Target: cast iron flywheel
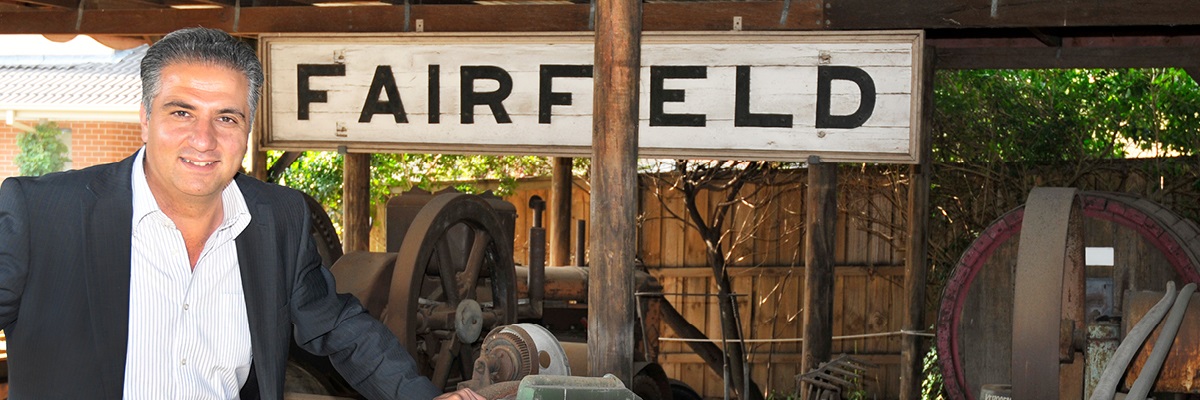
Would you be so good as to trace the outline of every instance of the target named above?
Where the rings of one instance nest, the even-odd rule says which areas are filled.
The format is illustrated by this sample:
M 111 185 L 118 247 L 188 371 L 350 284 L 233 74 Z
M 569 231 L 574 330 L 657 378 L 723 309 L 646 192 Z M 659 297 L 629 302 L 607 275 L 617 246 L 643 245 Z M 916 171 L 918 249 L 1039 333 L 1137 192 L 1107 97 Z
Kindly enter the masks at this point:
M 485 334 L 497 326 L 515 323 L 517 319 L 515 273 L 513 261 L 512 238 L 502 230 L 500 219 L 486 201 L 477 196 L 459 193 L 445 193 L 436 196 L 417 214 L 406 233 L 398 253 L 387 306 L 381 319 L 402 342 L 426 375 L 439 387 L 451 387 L 458 381 L 469 379 Z

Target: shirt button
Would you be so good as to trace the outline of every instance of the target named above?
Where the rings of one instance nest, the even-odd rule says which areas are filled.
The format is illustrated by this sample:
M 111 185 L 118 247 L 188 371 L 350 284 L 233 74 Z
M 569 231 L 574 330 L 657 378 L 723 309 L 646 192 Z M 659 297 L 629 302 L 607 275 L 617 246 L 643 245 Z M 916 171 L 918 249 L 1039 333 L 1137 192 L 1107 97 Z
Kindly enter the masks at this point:
M 184 305 L 183 303 L 183 308 L 185 311 L 189 309 L 189 304 L 185 303 Z
M 185 358 L 181 360 L 181 365 L 186 365 L 187 363 L 187 359 Z

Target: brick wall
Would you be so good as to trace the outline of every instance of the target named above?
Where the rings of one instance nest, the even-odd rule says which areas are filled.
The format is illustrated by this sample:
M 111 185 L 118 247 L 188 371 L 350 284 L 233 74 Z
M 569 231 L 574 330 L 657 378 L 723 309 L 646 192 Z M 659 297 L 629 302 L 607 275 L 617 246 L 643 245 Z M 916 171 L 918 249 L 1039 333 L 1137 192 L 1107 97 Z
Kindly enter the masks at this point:
M 71 129 L 70 142 L 70 150 L 71 168 L 78 169 L 98 164 L 122 160 L 135 152 L 142 144 L 139 124 L 124 122 L 102 122 L 74 121 L 72 122 L 56 122 L 59 127 Z M 16 141 L 20 129 L 0 123 L 0 177 L 17 176 L 18 170 L 14 160 L 18 152 Z M 38 121 L 19 121 L 30 126 L 36 125 Z

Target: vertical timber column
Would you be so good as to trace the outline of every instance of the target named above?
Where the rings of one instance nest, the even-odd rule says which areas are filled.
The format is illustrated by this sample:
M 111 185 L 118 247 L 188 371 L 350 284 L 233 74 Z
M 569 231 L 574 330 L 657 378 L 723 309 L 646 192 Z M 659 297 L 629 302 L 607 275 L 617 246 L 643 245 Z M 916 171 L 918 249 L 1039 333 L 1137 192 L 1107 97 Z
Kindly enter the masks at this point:
M 832 336 L 832 311 L 834 291 L 834 261 L 836 237 L 836 198 L 837 164 L 820 162 L 815 156 L 809 158 L 805 211 L 806 224 L 805 247 L 805 289 L 803 295 L 803 328 L 802 357 L 800 373 L 807 373 L 830 359 Z M 800 387 L 804 399 L 808 399 L 808 386 L 804 385 Z
M 369 204 L 370 167 L 371 153 L 346 153 L 344 157 L 343 205 L 344 237 L 344 253 L 369 250 L 369 235 L 370 231 Z
M 552 178 L 550 198 L 550 221 L 549 226 L 550 266 L 565 266 L 570 265 L 570 259 L 571 241 L 570 243 L 572 192 L 572 167 L 573 159 L 569 157 L 554 157 L 552 161 Z
M 247 171 L 249 175 L 261 181 L 267 181 L 266 153 L 261 147 L 262 139 L 262 123 L 260 122 L 253 127 L 249 136 L 248 148 L 247 152 L 250 157 L 250 171 Z M 263 121 L 262 113 L 260 107 L 256 121 Z
M 920 85 L 922 106 L 919 124 L 919 163 L 909 166 L 908 221 L 904 286 L 906 311 L 902 324 L 902 331 L 917 332 L 925 330 L 924 322 L 927 270 L 927 251 L 928 239 L 927 230 L 930 210 L 929 201 L 933 104 L 934 49 L 927 45 L 923 53 L 923 67 Z M 901 351 L 900 400 L 915 400 L 920 398 L 920 389 L 924 356 L 922 342 L 918 336 L 906 333 L 902 338 Z
M 598 376 L 611 372 L 628 385 L 632 383 L 634 307 L 633 277 L 636 246 L 636 172 L 640 58 L 641 0 L 598 0 L 596 10 L 594 61 L 594 101 L 591 217 L 592 223 L 589 282 L 588 332 L 589 376 Z

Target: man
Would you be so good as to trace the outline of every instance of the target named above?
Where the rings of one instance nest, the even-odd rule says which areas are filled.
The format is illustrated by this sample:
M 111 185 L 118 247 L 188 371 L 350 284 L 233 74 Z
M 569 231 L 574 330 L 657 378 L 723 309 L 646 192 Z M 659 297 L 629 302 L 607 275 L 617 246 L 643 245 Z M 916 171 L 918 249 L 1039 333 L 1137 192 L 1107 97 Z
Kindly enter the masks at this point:
M 0 325 L 8 336 L 10 397 L 14 399 L 179 399 L 282 398 L 289 335 L 306 350 L 328 357 L 348 381 L 365 396 L 375 399 L 431 399 L 440 391 L 416 373 L 414 361 L 382 324 L 370 317 L 352 296 L 335 294 L 332 276 L 322 267 L 310 237 L 308 212 L 298 192 L 238 175 L 263 80 L 262 66 L 249 46 L 220 31 L 200 28 L 172 32 L 150 48 L 142 62 L 143 102 L 140 110 L 143 148 L 125 161 L 35 178 L 9 178 L 0 186 Z

